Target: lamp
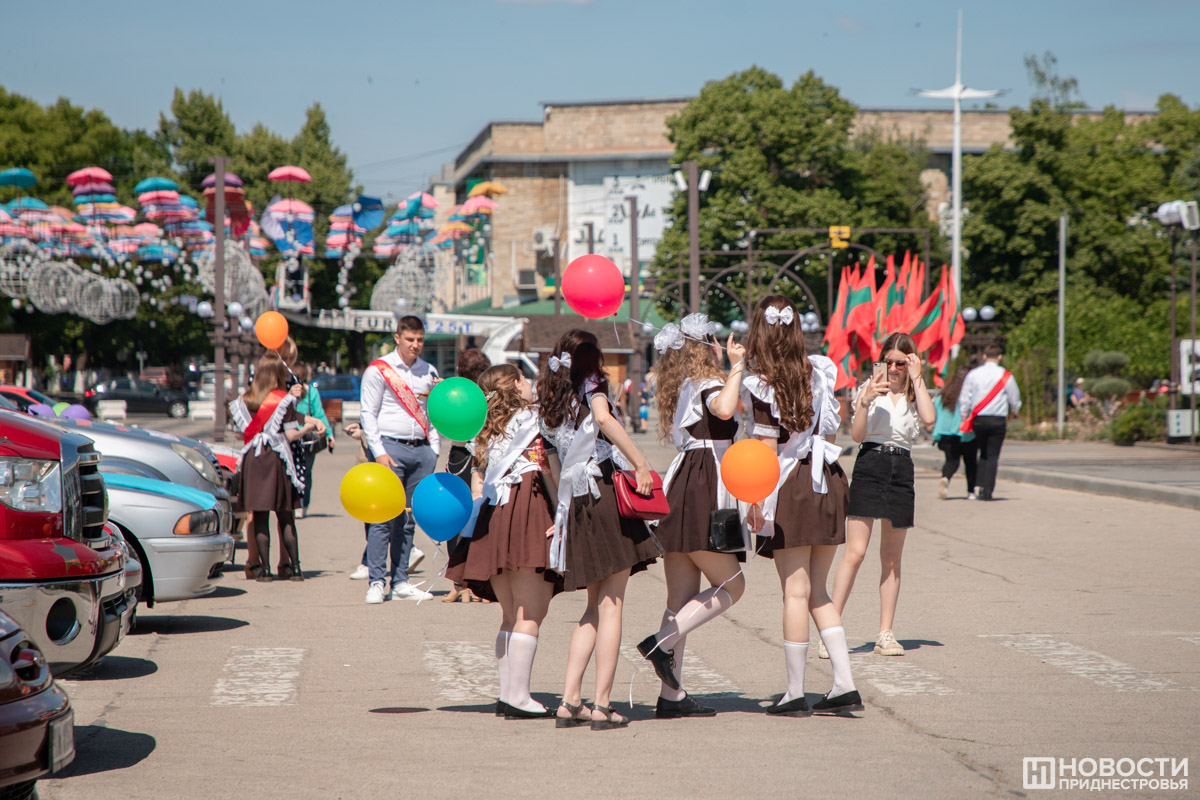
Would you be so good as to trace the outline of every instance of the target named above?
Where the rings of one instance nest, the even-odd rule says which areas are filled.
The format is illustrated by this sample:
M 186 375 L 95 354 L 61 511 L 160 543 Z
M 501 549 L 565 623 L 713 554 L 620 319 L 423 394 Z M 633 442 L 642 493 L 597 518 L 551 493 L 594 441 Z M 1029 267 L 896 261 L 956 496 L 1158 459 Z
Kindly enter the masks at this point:
M 985 304 L 979 311 L 979 318 L 983 321 L 987 322 L 992 320 L 995 316 L 996 313 L 994 307 Z
M 965 322 L 973 322 L 978 318 L 978 313 L 974 307 L 968 306 L 962 309 L 962 316 Z

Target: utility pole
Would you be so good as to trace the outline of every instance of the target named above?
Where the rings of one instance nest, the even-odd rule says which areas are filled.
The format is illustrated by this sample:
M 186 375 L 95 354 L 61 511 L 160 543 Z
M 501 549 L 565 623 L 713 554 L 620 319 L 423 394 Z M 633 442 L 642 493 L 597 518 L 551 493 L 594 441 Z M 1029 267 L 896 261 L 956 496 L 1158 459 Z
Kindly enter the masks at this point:
M 553 245 L 553 259 L 555 274 L 555 315 L 562 315 L 562 273 L 559 238 L 552 239 Z
M 631 258 L 629 300 L 630 304 L 629 319 L 629 333 L 632 351 L 629 360 L 629 378 L 631 382 L 631 388 L 626 404 L 626 410 L 629 414 L 631 430 L 636 429 L 638 424 L 636 407 L 640 391 L 642 371 L 642 359 L 640 341 L 640 333 L 641 329 L 639 301 L 640 267 L 638 251 L 638 233 L 637 229 L 638 209 L 636 196 L 628 196 L 624 198 L 630 203 L 630 236 Z
M 1057 393 L 1057 422 L 1058 438 L 1063 439 L 1065 424 L 1065 275 L 1068 217 L 1065 211 L 1060 219 L 1059 229 L 1058 290 Z
M 1191 418 L 1189 428 L 1190 432 L 1189 443 L 1193 445 L 1196 443 L 1196 382 L 1194 378 L 1197 371 L 1195 364 L 1195 355 L 1197 336 L 1197 279 L 1198 239 L 1200 235 L 1194 228 L 1191 232 L 1191 333 L 1192 349 L 1189 353 L 1188 363 L 1189 371 L 1188 378 L 1190 386 L 1190 410 Z
M 230 158 L 223 156 L 216 156 L 209 159 L 215 168 L 214 199 L 214 313 L 213 317 L 215 353 L 214 358 L 214 442 L 223 442 L 226 424 L 225 405 L 226 401 L 225 382 L 225 280 L 224 272 L 225 218 L 225 168 Z
M 586 227 L 587 237 L 587 250 L 588 254 L 594 254 L 594 223 L 590 222 L 586 222 L 582 224 Z
M 699 177 L 698 162 L 692 160 L 685 163 L 687 174 L 689 241 L 689 302 L 691 313 L 700 312 L 700 289 L 699 285 L 700 273 L 699 240 L 698 232 L 699 200 Z

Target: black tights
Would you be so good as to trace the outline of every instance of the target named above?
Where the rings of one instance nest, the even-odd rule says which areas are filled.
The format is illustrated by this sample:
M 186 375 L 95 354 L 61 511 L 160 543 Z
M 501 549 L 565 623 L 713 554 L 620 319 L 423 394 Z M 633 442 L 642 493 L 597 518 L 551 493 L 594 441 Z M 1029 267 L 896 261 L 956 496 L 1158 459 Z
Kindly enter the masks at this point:
M 288 510 L 276 510 L 277 528 L 281 544 L 279 569 L 289 564 L 293 569 L 299 570 L 298 543 L 295 524 L 294 511 Z M 270 549 L 269 511 L 253 511 L 252 528 L 257 544 L 260 563 L 264 569 L 269 568 L 270 559 L 269 555 Z

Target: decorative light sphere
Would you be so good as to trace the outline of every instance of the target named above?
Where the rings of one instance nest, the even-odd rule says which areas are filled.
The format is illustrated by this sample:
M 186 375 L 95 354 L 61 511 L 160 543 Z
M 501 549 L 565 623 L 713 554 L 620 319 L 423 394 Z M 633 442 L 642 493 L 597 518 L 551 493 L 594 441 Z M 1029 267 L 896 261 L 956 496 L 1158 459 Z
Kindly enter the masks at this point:
M 244 311 L 244 307 L 242 303 L 234 301 L 227 305 L 228 312 L 230 316 L 236 318 L 241 316 Z
M 347 297 L 343 296 L 338 299 L 338 305 L 340 308 L 344 308 L 348 307 L 349 303 L 349 299 Z
M 962 309 L 962 316 L 965 322 L 973 322 L 977 319 L 978 313 L 974 307 L 969 306 Z
M 239 322 L 239 325 L 242 329 L 247 331 L 253 328 L 254 324 L 254 320 L 249 317 L 242 317 Z
M 804 322 L 814 329 L 819 326 L 819 320 L 818 315 L 814 312 L 811 311 L 804 314 L 803 317 Z
M 22 305 L 22 301 L 20 299 L 14 298 L 11 302 L 13 309 L 20 309 Z
M 979 311 L 979 316 L 982 321 L 990 321 L 996 316 L 995 308 L 989 305 L 984 305 Z
M 214 312 L 213 307 L 211 302 L 205 300 L 197 303 L 196 308 L 196 313 L 202 318 L 207 319 L 212 317 Z

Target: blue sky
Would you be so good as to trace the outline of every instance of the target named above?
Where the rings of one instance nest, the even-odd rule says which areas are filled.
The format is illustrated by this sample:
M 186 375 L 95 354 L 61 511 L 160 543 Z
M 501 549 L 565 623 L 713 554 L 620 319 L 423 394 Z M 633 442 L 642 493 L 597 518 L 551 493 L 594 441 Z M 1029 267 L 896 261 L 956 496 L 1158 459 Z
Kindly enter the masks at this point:
M 541 101 L 688 96 L 705 83 L 757 63 L 791 81 L 810 68 L 864 107 L 942 107 L 909 94 L 911 87 L 940 88 L 953 82 L 955 14 L 962 7 L 965 17 L 964 80 L 971 87 L 1012 89 L 1002 104 L 1026 104 L 1032 91 L 1023 66 L 1024 55 L 1053 50 L 1063 74 L 1076 76 L 1088 105 L 1148 109 L 1162 92 L 1178 93 L 1192 107 L 1200 103 L 1200 3 L 1183 0 L 1099 0 L 1088 2 L 1024 0 L 996 3 L 866 1 L 829 3 L 776 0 L 426 0 L 314 2 L 127 0 L 104 2 L 6 3 L 0 18 L 5 33 L 0 85 L 46 104 L 63 95 L 80 106 L 101 108 L 120 126 L 154 128 L 176 86 L 219 94 L 240 132 L 259 122 L 290 138 L 299 129 L 306 106 L 320 100 L 329 116 L 336 142 L 370 193 L 410 194 L 476 135 L 490 119 L 538 119 Z

